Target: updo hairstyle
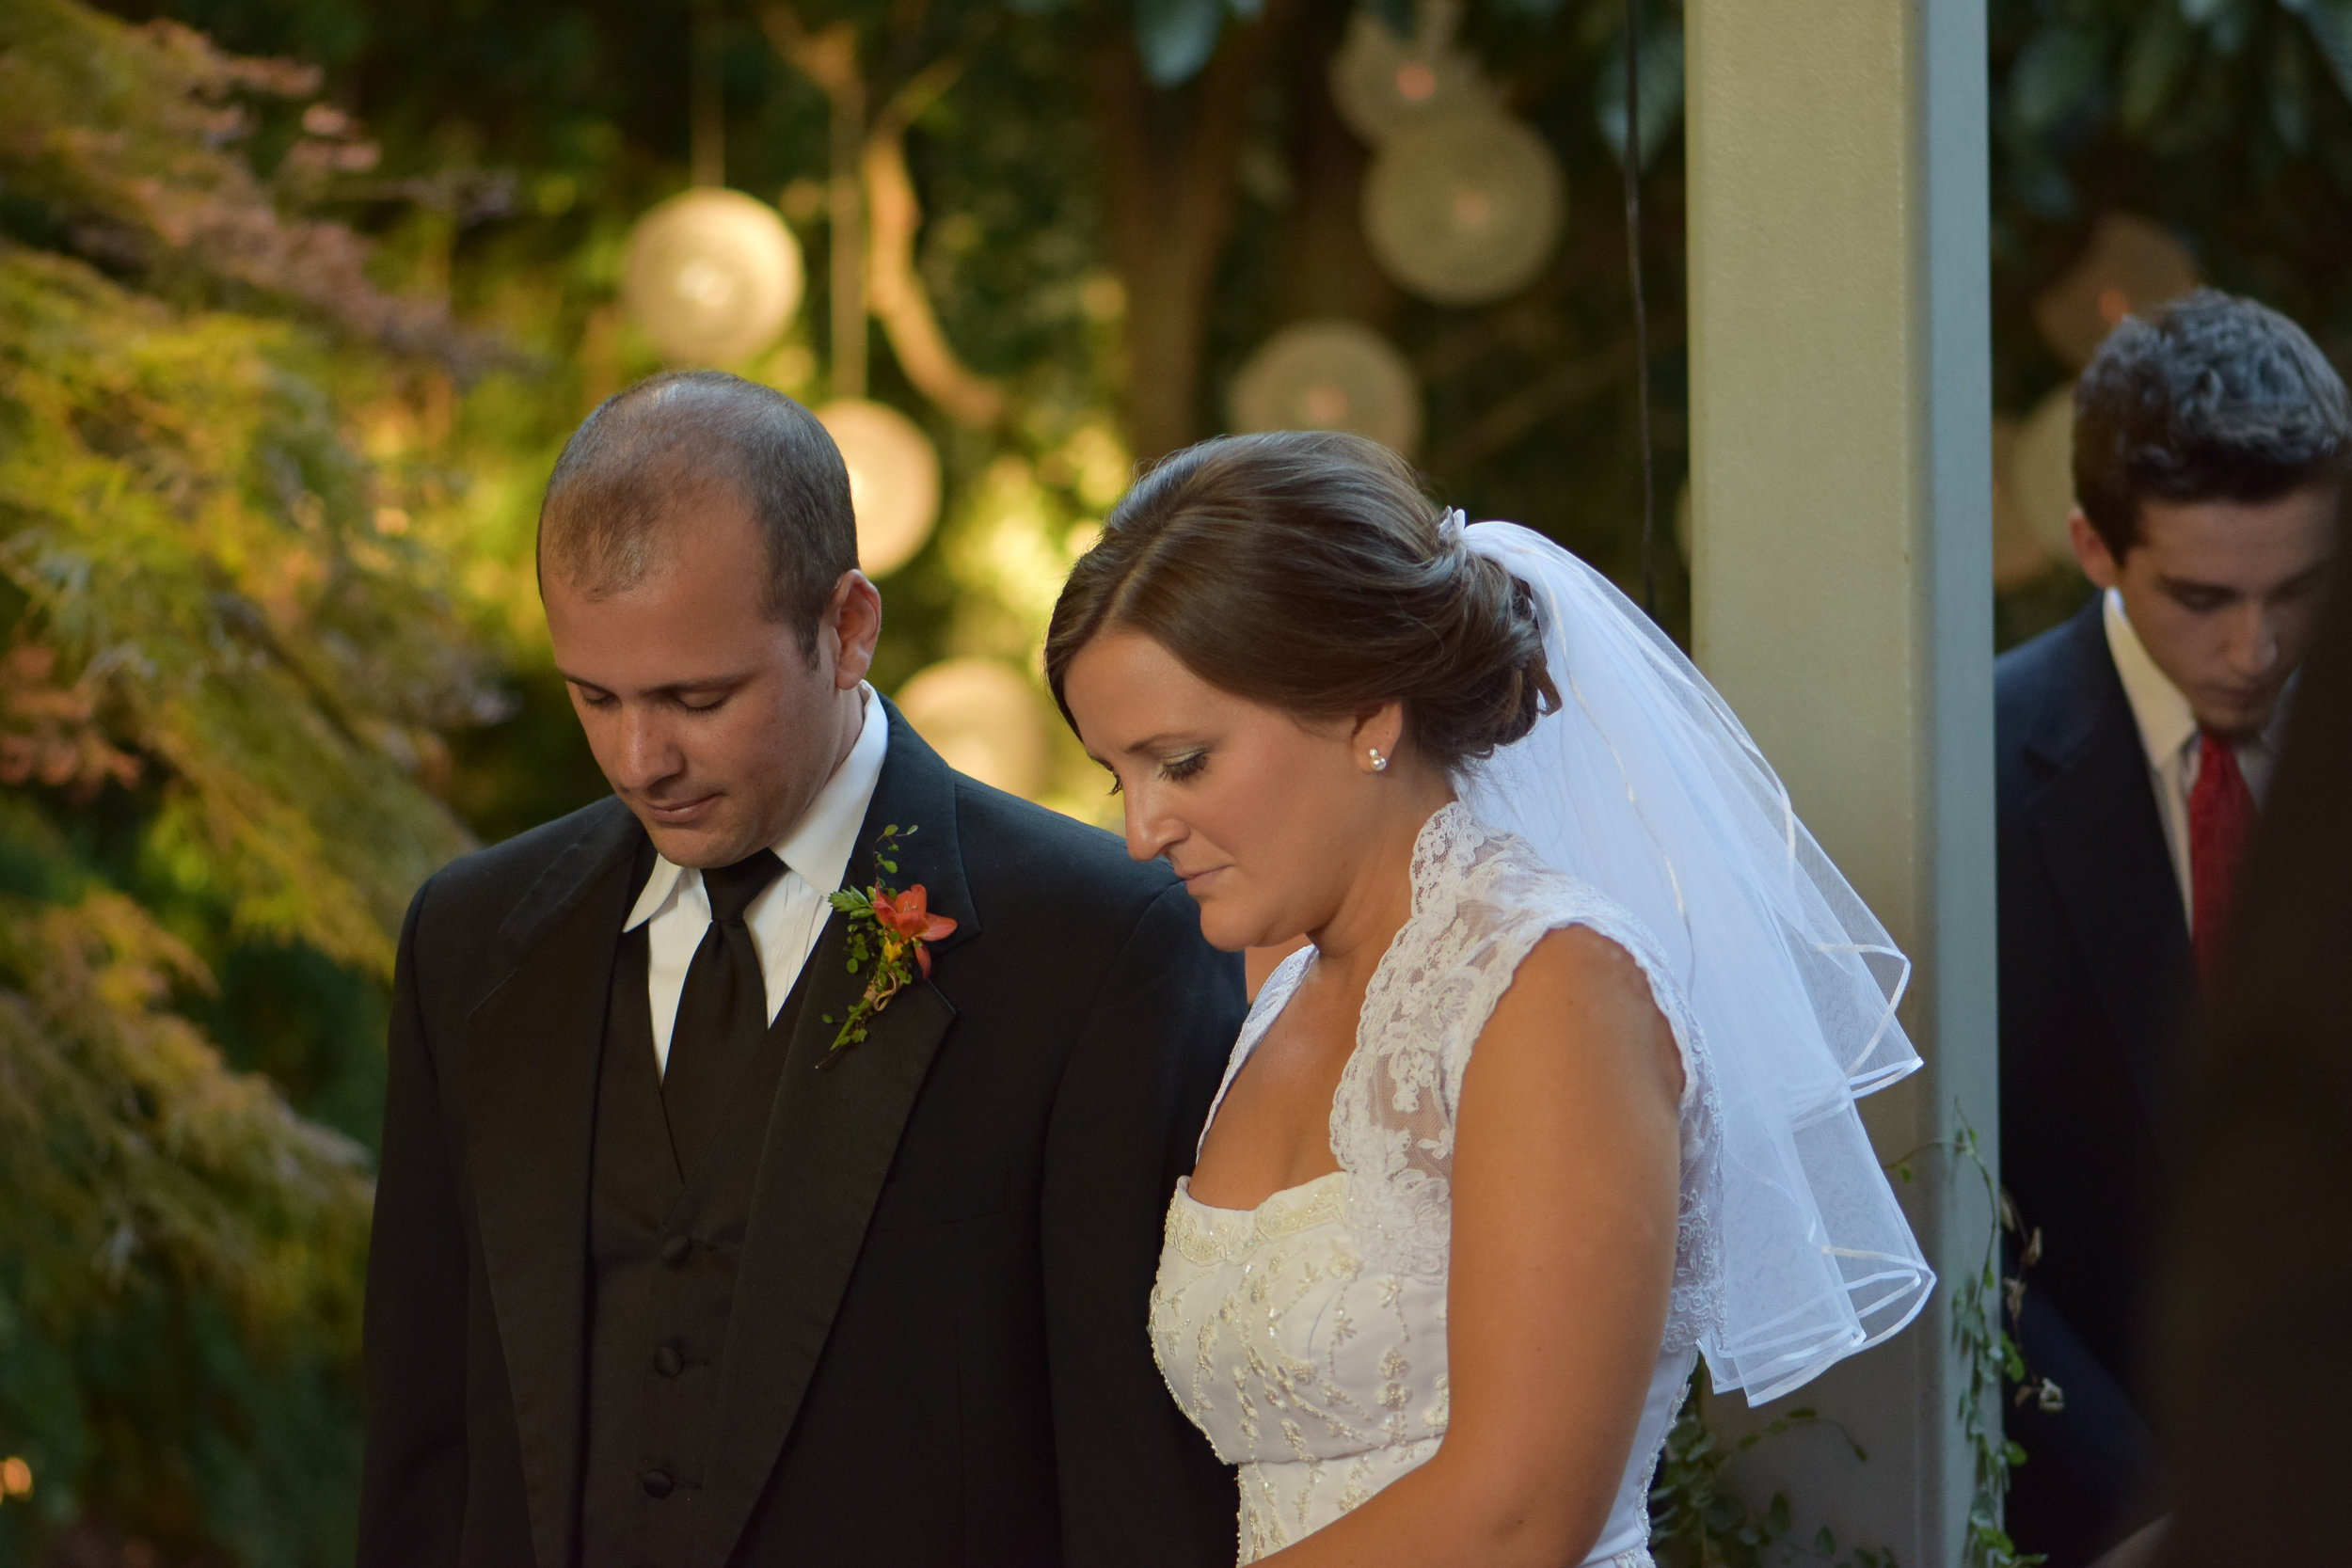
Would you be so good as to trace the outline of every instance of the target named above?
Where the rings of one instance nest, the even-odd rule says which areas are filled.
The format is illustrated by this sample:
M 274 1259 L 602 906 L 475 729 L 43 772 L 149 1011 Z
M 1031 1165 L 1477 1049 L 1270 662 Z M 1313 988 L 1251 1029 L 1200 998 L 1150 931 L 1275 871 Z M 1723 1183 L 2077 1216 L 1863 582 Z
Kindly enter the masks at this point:
M 1052 616 L 1044 655 L 1048 683 L 1066 719 L 1072 719 L 1064 687 L 1072 659 L 1104 629 L 1135 629 L 1161 644 L 1200 680 L 1236 696 L 1309 719 L 1354 717 L 1400 701 L 1409 746 L 1448 772 L 1523 736 L 1560 699 L 1546 668 L 1541 629 L 1531 590 L 1503 566 L 1440 531 L 1443 518 L 1402 459 L 1379 444 L 1345 434 L 1288 432 L 1212 439 L 1173 454 L 1148 470 L 1111 512 L 1100 541 L 1074 565 Z

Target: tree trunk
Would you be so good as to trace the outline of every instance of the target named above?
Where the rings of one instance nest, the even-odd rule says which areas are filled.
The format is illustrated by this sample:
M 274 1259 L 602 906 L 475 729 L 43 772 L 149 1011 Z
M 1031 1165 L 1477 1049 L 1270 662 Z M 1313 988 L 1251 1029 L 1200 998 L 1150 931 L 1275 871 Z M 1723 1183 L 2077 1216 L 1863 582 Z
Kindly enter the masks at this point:
M 1292 10 L 1291 0 L 1270 0 L 1262 17 L 1235 31 L 1194 81 L 1172 91 L 1151 87 L 1131 39 L 1122 33 L 1095 46 L 1089 62 L 1089 90 L 1103 168 L 1111 256 L 1125 292 L 1126 381 L 1121 406 L 1130 448 L 1137 460 L 1150 461 L 1192 442 L 1199 433 L 1202 344 L 1208 302 L 1234 216 L 1237 166 L 1246 136 L 1248 103 Z
M 1391 320 L 1401 298 L 1398 289 L 1380 272 L 1364 237 L 1361 215 L 1362 184 L 1373 152 L 1341 119 L 1330 93 L 1330 64 L 1344 38 L 1359 0 L 1305 0 L 1289 65 L 1288 97 L 1291 107 L 1289 147 L 1293 194 L 1280 242 L 1275 309 L 1281 325 L 1317 317 L 1341 316 L 1381 329 Z

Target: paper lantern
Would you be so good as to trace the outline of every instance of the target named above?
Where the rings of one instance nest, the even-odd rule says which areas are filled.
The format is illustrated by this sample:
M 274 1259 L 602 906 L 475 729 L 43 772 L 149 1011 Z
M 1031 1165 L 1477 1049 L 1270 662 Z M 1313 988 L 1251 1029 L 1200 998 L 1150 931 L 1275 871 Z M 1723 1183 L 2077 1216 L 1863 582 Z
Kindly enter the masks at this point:
M 739 363 L 771 345 L 789 322 L 801 300 L 804 277 L 799 245 L 774 211 L 746 194 L 719 187 L 696 187 L 658 205 L 639 221 L 630 240 L 623 288 L 626 306 L 667 360 L 680 364 L 721 365 Z
M 1046 715 L 1036 689 L 1016 671 L 993 659 L 963 658 L 932 665 L 914 676 L 897 695 L 896 702 L 905 719 L 950 766 L 988 784 L 1023 797 L 1036 797 L 1049 781 L 1050 762 Z
M 1532 282 L 1553 252 L 1565 214 L 1565 183 L 1556 159 L 1544 140 L 1527 125 L 1501 115 L 1471 110 L 1403 127 L 1383 145 L 1366 178 L 1362 198 L 1365 233 L 1375 261 L 1399 285 L 1436 302 L 1454 305 L 1483 304 L 1509 296 Z
M 1367 8 L 1354 13 L 1343 41 L 1331 61 L 1329 84 L 1333 103 L 1343 122 L 1368 144 L 1378 146 L 1406 125 L 1470 109 L 1491 106 L 1496 96 L 1470 54 L 1450 43 L 1451 27 L 1442 19 L 1438 25 L 1424 25 L 1411 40 L 1399 38 Z
M 830 403 L 815 412 L 838 447 L 849 473 L 856 522 L 861 569 L 873 578 L 888 575 L 909 561 L 928 539 L 937 517 L 941 496 L 941 471 L 936 451 L 923 432 L 899 411 L 874 402 L 852 399 Z
M 2071 383 L 2050 393 L 2025 420 L 2010 448 L 2009 496 L 2015 504 L 2024 530 L 2051 560 L 2073 560 L 2067 524 L 2075 503 L 2073 471 L 2074 388 Z
M 2194 291 L 2199 281 L 2193 258 L 2166 230 L 2149 220 L 2122 214 L 2106 214 L 2095 223 L 2083 258 L 2036 300 L 2034 321 L 2051 348 L 2074 371 L 2086 367 L 2108 333 L 2129 314 L 2139 313 Z
M 1230 395 L 1232 424 L 1238 432 L 1311 429 L 1343 431 L 1370 437 L 1409 456 L 1416 450 L 1422 432 L 1421 395 L 1410 370 L 1397 351 L 1377 334 L 1352 320 L 1325 319 L 1296 325 L 1274 335 L 1252 355 L 1236 376 Z

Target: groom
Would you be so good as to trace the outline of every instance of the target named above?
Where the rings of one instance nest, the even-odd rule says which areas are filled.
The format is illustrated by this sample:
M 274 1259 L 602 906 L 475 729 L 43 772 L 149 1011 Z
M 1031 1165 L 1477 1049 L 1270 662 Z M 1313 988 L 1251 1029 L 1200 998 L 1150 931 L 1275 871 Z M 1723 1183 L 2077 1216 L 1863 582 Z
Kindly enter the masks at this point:
M 1129 863 L 1118 842 L 955 774 L 865 682 L 882 604 L 857 565 L 848 476 L 824 429 L 792 400 L 733 376 L 661 375 L 608 401 L 574 435 L 548 483 L 538 562 L 555 655 L 613 797 L 443 869 L 416 895 L 400 942 L 384 1143 L 367 1303 L 368 1418 L 359 1561 L 370 1568 L 650 1568 L 1231 1563 L 1233 1482 L 1173 1406 L 1151 1361 L 1146 1321 L 1165 1205 L 1192 1148 L 1243 1010 L 1239 964 L 1204 945 L 1192 902 L 1165 866 Z M 859 1041 L 834 1047 L 875 970 L 850 965 L 858 926 L 825 895 L 875 884 L 927 895 L 932 940 Z

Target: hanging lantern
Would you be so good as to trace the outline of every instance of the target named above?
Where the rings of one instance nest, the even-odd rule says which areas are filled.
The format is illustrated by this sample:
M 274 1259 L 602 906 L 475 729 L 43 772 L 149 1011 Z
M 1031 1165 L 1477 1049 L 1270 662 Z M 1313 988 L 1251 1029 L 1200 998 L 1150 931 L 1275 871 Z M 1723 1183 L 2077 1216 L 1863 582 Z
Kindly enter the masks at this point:
M 2074 387 L 2071 382 L 2051 392 L 2025 420 L 2009 448 L 2007 494 L 2015 506 L 2020 527 L 2048 559 L 2066 562 L 2073 559 L 2067 521 L 2076 504 L 2073 473 Z
M 1556 159 L 1544 140 L 1525 124 L 1499 114 L 1471 110 L 1403 127 L 1383 145 L 1365 181 L 1362 198 L 1365 233 L 1375 261 L 1402 287 L 1440 304 L 1473 305 L 1492 302 L 1518 292 L 1534 278 L 1553 252 L 1565 214 L 1565 183 Z
M 1231 393 L 1231 414 L 1235 431 L 1334 430 L 1368 436 L 1409 456 L 1417 448 L 1422 431 L 1421 395 L 1411 371 L 1398 352 L 1377 334 L 1359 324 L 1338 318 L 1302 323 L 1280 331 L 1262 344 L 1237 373 Z
M 849 471 L 862 570 L 877 579 L 899 568 L 917 552 L 929 537 L 937 517 L 941 497 L 941 468 L 935 449 L 916 424 L 894 408 L 866 400 L 850 399 L 830 403 L 815 412 L 833 437 Z
M 1470 55 L 1452 44 L 1452 17 L 1429 15 L 1412 40 L 1401 39 L 1369 8 L 1359 8 L 1352 17 L 1344 40 L 1331 61 L 1329 84 L 1333 103 L 1343 122 L 1366 143 L 1377 147 L 1406 125 L 1470 109 L 1492 106 L 1495 95 Z
M 723 365 L 739 363 L 771 345 L 789 322 L 803 296 L 803 274 L 800 245 L 776 214 L 765 204 L 739 191 L 708 186 L 691 189 L 658 205 L 640 220 L 630 239 L 622 293 L 630 312 L 666 359 L 677 364 Z
M 1026 798 L 1036 797 L 1048 782 L 1050 768 L 1047 720 L 1035 688 L 1012 668 L 992 659 L 963 658 L 934 664 L 914 676 L 897 695 L 896 702 L 905 719 L 951 767 L 994 787 Z
M 2194 261 L 2177 240 L 2160 226 L 2134 215 L 2109 213 L 2096 221 L 2083 258 L 2036 300 L 2035 322 L 2051 349 L 2074 371 L 2086 367 L 2108 333 L 2129 314 L 2139 313 L 2194 291 L 2199 281 Z

